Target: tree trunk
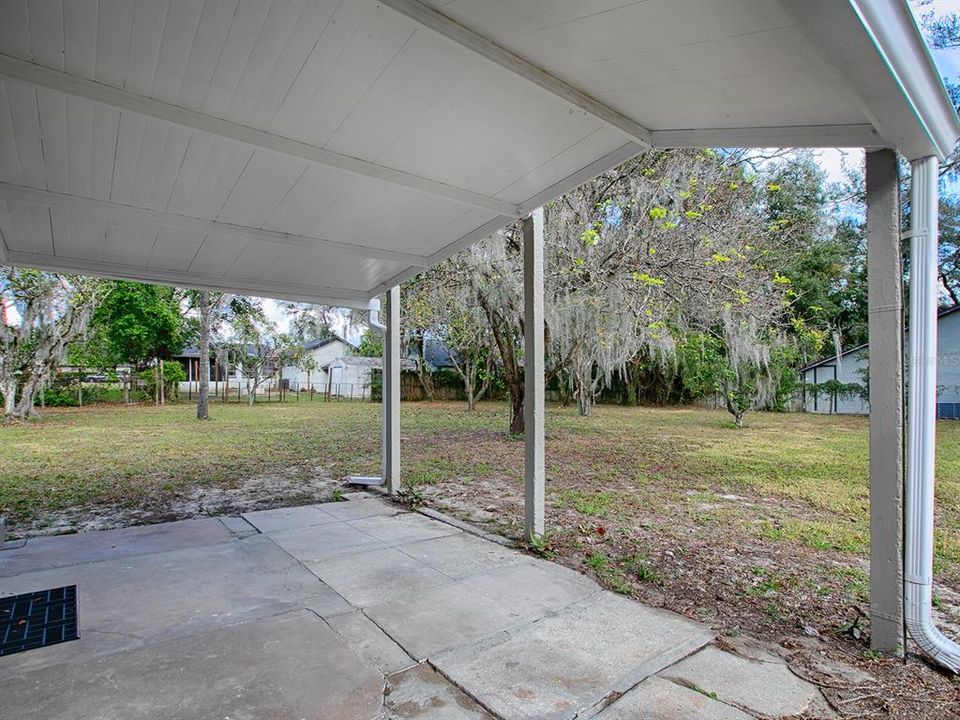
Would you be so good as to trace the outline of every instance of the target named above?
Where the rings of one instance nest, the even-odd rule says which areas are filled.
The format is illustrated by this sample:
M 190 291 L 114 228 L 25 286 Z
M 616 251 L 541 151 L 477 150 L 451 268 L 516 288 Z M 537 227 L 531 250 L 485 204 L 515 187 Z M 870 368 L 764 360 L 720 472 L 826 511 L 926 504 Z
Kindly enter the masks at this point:
M 524 398 L 522 393 L 518 395 L 511 392 L 511 404 L 512 414 L 510 426 L 510 434 L 521 435 L 525 433 L 524 410 Z
M 474 391 L 474 383 L 465 379 L 464 385 L 468 411 L 471 411 L 475 410 L 475 405 L 476 399 Z
M 16 384 L 12 382 L 10 383 L 5 383 L 3 388 L 4 406 L 4 416 L 7 421 L 14 419 L 16 404 Z
M 159 390 L 160 404 L 165 406 L 165 384 L 166 384 L 164 368 L 164 361 L 162 358 L 159 362 Z
M 523 408 L 524 404 L 524 384 L 522 375 L 516 355 L 515 337 L 512 331 L 506 326 L 506 322 L 484 296 L 480 294 L 479 301 L 488 319 L 495 342 L 501 357 L 505 377 L 511 401 L 512 413 L 509 431 L 513 434 L 523 434 L 525 429 Z
M 199 370 L 199 381 L 197 403 L 197 420 L 209 420 L 208 407 L 208 398 L 210 378 L 210 366 L 209 355 L 211 320 L 211 303 L 209 291 L 201 291 L 199 295 L 200 325 Z

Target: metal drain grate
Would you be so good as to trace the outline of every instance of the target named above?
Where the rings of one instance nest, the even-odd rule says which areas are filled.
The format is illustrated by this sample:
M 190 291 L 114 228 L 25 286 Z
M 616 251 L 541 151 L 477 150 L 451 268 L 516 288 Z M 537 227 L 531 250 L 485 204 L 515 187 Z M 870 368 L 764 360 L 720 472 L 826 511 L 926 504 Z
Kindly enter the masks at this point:
M 77 619 L 77 590 L 75 585 L 27 593 L 9 597 L 0 598 L 0 656 L 78 639 L 79 635 Z

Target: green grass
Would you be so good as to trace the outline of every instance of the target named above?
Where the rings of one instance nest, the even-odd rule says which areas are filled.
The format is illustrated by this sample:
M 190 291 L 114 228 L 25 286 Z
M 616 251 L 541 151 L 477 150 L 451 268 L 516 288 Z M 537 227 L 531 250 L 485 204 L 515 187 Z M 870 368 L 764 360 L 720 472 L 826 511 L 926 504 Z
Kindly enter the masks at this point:
M 644 523 L 656 523 L 656 509 L 666 503 L 679 504 L 700 530 L 718 525 L 761 539 L 863 556 L 868 550 L 867 419 L 795 414 L 751 413 L 743 430 L 730 428 L 725 413 L 695 409 L 598 407 L 590 418 L 578 417 L 574 408 L 550 407 L 547 416 L 548 502 L 552 507 L 580 513 L 586 518 L 626 517 L 640 508 L 648 510 Z M 249 475 L 281 470 L 303 478 L 322 471 L 335 477 L 379 471 L 379 406 L 366 403 L 299 402 L 212 406 L 210 423 L 197 423 L 192 405 L 119 407 L 107 406 L 66 411 L 48 410 L 43 422 L 0 428 L 0 511 L 10 515 L 11 524 L 34 522 L 65 507 L 104 504 L 137 507 L 158 502 L 198 486 L 231 487 Z M 506 435 L 508 408 L 501 404 L 482 404 L 471 414 L 460 404 L 405 404 L 402 416 L 404 477 L 415 487 L 453 482 L 482 494 L 484 481 L 496 481 L 521 492 L 523 443 Z M 936 569 L 957 578 L 960 565 L 960 423 L 938 423 Z M 730 502 L 729 496 L 748 498 L 749 502 Z

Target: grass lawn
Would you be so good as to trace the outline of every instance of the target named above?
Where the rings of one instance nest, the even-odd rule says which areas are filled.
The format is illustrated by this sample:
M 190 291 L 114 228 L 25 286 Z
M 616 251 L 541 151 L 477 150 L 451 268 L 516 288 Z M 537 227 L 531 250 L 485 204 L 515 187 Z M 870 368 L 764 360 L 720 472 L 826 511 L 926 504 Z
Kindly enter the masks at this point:
M 868 549 L 867 422 L 859 417 L 753 413 L 742 431 L 732 427 L 725 413 L 695 409 L 598 407 L 588 418 L 579 418 L 573 408 L 550 407 L 547 419 L 548 504 L 596 519 L 626 517 L 655 498 L 671 506 L 681 505 L 692 524 L 735 524 L 750 535 L 863 556 Z M 0 428 L 0 506 L 14 532 L 43 530 L 51 518 L 79 507 L 94 513 L 103 507 L 160 508 L 195 490 L 236 489 L 258 476 L 282 476 L 288 492 L 309 495 L 315 476 L 336 481 L 348 474 L 376 474 L 379 460 L 379 407 L 372 404 L 305 402 L 212 406 L 212 422 L 196 423 L 192 406 L 100 406 L 78 410 L 49 411 L 41 423 Z M 405 404 L 402 419 L 404 480 L 424 495 L 444 495 L 428 488 L 459 484 L 475 498 L 488 486 L 501 496 L 505 488 L 522 483 L 522 443 L 505 435 L 506 407 L 486 403 L 470 414 L 459 404 Z M 960 588 L 960 422 L 938 424 L 937 491 L 937 572 Z M 519 512 L 496 518 L 506 531 L 519 528 Z
M 579 418 L 574 408 L 550 407 L 547 416 L 547 543 L 535 550 L 592 575 L 612 589 L 711 623 L 727 637 L 745 633 L 770 638 L 817 635 L 839 639 L 843 653 L 865 654 L 861 632 L 868 601 L 868 553 L 867 420 L 860 417 L 752 413 L 742 431 L 734 428 L 724 412 L 685 408 L 633 408 L 599 406 L 590 418 Z M 94 528 L 325 500 L 342 488 L 344 475 L 379 472 L 379 406 L 365 403 L 298 402 L 212 406 L 210 423 L 195 422 L 193 405 L 105 407 L 49 412 L 41 423 L 0 428 L 0 509 L 18 534 Z M 403 474 L 407 501 L 432 505 L 517 539 L 522 529 L 523 442 L 506 435 L 507 405 L 482 403 L 473 414 L 457 403 L 410 403 L 402 412 Z M 938 583 L 935 613 L 950 635 L 960 629 L 960 422 L 938 424 L 936 572 Z M 929 678 L 906 676 L 891 663 L 893 696 L 927 692 Z

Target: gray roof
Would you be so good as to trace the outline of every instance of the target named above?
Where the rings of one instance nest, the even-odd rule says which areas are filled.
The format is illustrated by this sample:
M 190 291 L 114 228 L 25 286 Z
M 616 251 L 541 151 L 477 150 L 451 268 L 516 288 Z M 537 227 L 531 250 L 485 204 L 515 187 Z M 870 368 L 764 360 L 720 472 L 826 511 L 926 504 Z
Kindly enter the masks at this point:
M 304 342 L 303 345 L 304 349 L 309 351 L 315 349 L 325 346 L 334 342 L 339 341 L 351 348 L 355 346 L 347 340 L 337 335 L 332 335 L 319 338 Z

